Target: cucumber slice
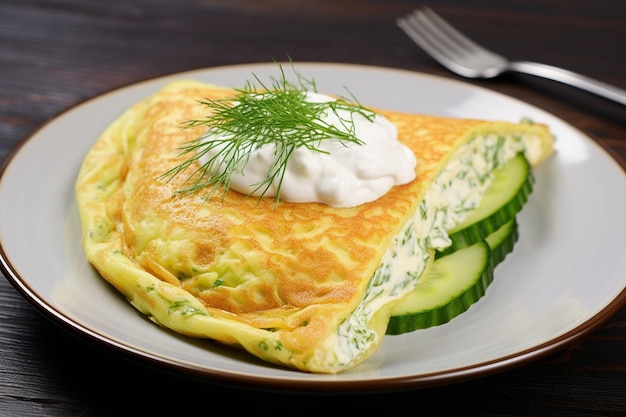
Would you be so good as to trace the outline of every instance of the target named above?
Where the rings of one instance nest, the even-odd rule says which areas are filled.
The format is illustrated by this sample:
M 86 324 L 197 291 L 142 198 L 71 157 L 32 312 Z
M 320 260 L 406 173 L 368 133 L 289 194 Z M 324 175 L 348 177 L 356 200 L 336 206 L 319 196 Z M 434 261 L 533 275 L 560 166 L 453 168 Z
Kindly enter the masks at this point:
M 418 286 L 393 308 L 386 334 L 395 335 L 439 325 L 447 322 L 464 312 L 484 295 L 487 288 L 493 279 L 493 267 L 491 260 L 489 245 L 484 240 L 458 250 L 448 255 L 435 260 L 426 275 L 421 278 Z
M 509 161 L 506 165 L 495 172 L 492 183 L 486 191 L 478 207 L 470 212 L 464 221 L 460 223 L 448 232 L 453 244 L 437 255 L 443 256 L 463 247 L 471 245 L 484 239 L 489 235 L 514 218 L 527 201 L 534 183 L 534 177 L 529 164 L 524 155 L 520 154 Z
M 468 309 L 468 307 L 483 296 L 488 286 L 493 280 L 493 270 L 512 250 L 518 238 L 517 220 L 514 218 L 485 238 L 484 242 L 488 248 L 488 265 L 484 265 L 485 248 L 482 242 L 459 249 L 445 257 L 436 259 L 425 280 L 421 282 L 414 292 L 419 292 L 419 295 L 411 293 L 405 300 L 394 308 L 387 334 L 400 334 L 445 323 Z M 453 300 L 449 298 L 450 288 L 457 288 L 460 300 Z M 447 294 L 433 294 L 440 290 L 442 284 L 446 287 Z M 440 283 L 449 278 L 445 284 Z
M 492 267 L 494 268 L 505 259 L 508 254 L 511 253 L 519 236 L 517 222 L 515 218 L 501 226 L 497 231 L 495 231 L 485 238 L 485 239 L 491 250 L 491 259 Z

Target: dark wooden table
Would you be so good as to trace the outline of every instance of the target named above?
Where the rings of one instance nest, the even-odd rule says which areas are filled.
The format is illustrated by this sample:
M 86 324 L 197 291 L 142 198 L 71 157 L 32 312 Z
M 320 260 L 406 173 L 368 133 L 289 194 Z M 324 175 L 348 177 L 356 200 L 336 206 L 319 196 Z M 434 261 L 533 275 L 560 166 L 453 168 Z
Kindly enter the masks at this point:
M 395 25 L 396 18 L 421 4 L 410 0 L 108 0 L 0 0 L 0 157 L 5 157 L 10 150 L 42 123 L 71 106 L 109 90 L 153 77 L 196 68 L 281 59 L 289 55 L 296 61 L 342 62 L 395 67 L 455 78 L 424 54 Z M 0 282 L 0 416 L 48 415 L 53 416 L 115 415 L 142 409 L 146 414 L 176 412 L 179 416 L 194 410 L 207 414 L 219 413 L 292 414 L 330 410 L 340 407 L 353 415 L 376 408 L 388 412 L 410 410 L 414 414 L 502 416 L 626 416 L 626 308 L 620 311 L 584 338 L 555 353 L 514 369 L 457 384 L 410 391 L 325 396 L 242 389 L 171 373 L 94 346 L 60 328 L 38 313 L 4 278 Z M 506 55 L 565 67 L 626 88 L 626 11 L 621 0 L 501 0 L 433 0 L 428 5 L 482 42 Z M 626 159 L 626 108 L 558 84 L 526 76 L 508 76 L 496 80 L 470 82 L 513 96 L 553 113 L 612 150 L 623 164 Z M 63 158 L 63 149 L 51 157 Z

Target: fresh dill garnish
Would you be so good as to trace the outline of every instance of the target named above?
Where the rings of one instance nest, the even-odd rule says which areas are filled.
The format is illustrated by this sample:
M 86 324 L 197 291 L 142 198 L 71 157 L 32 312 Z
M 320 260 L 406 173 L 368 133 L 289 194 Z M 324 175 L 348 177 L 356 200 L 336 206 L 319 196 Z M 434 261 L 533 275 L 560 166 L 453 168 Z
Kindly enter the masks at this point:
M 238 171 L 243 171 L 253 151 L 267 145 L 273 145 L 274 160 L 265 179 L 253 185 L 254 189 L 247 196 L 258 193 L 260 199 L 276 181 L 276 203 L 280 198 L 280 189 L 290 156 L 296 148 L 304 147 L 314 152 L 329 153 L 319 147 L 322 141 L 330 139 L 338 140 L 345 145 L 350 144 L 364 144 L 356 135 L 352 116 L 358 114 L 372 121 L 376 113 L 365 108 L 352 95 L 352 101 L 340 97 L 335 100 L 319 102 L 307 100 L 307 92 L 317 93 L 317 88 L 314 80 L 305 78 L 294 69 L 297 80 L 296 84 L 288 82 L 283 69 L 279 64 L 281 78 L 271 78 L 272 85 L 266 85 L 254 74 L 257 85 L 248 81 L 242 89 L 235 89 L 235 96 L 215 100 L 207 99 L 197 101 L 211 110 L 207 118 L 185 121 L 184 128 L 206 126 L 207 130 L 203 135 L 183 145 L 179 156 L 189 155 L 188 159 L 168 171 L 159 178 L 168 180 L 181 173 L 197 161 L 202 165 L 189 175 L 186 184 L 177 194 L 189 194 L 210 186 L 209 198 L 222 186 L 224 194 L 229 187 L 232 174 Z M 326 115 L 333 114 L 339 122 L 334 124 L 325 120 Z

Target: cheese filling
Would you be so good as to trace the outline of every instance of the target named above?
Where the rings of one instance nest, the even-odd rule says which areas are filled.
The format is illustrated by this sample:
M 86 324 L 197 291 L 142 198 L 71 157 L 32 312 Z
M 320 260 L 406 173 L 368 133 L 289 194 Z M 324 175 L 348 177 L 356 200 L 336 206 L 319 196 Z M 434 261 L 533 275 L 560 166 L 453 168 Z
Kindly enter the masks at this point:
M 415 287 L 428 262 L 433 250 L 442 250 L 452 244 L 447 231 L 463 220 L 469 212 L 478 206 L 483 195 L 493 179 L 493 172 L 519 153 L 524 151 L 528 155 L 536 154 L 539 141 L 535 136 L 504 135 L 477 136 L 460 148 L 433 183 L 414 216 L 395 237 L 370 281 L 362 301 L 349 317 L 340 325 L 335 335 L 327 341 L 336 348 L 327 350 L 329 357 L 317 358 L 341 368 L 355 360 L 360 352 L 366 350 L 379 336 L 367 326 L 373 316 L 382 306 L 405 295 Z

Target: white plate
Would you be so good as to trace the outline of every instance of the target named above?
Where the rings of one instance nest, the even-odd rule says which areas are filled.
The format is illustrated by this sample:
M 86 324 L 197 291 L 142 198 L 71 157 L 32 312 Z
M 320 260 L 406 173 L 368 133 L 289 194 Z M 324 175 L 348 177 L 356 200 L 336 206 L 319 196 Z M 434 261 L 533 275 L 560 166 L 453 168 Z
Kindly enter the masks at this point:
M 626 303 L 626 257 L 623 253 L 623 239 L 626 234 L 626 178 L 623 168 L 591 139 L 558 118 L 518 100 L 460 82 L 402 70 L 341 64 L 303 63 L 296 66 L 305 77 L 316 79 L 319 91 L 344 94 L 346 86 L 364 105 L 445 116 L 519 121 L 523 116 L 549 125 L 557 138 L 557 154 L 536 170 L 536 189 L 519 217 L 521 236 L 513 253 L 497 268 L 495 280 L 484 297 L 464 314 L 445 325 L 400 336 L 387 336 L 380 350 L 362 365 L 339 375 L 315 375 L 274 367 L 244 354 L 206 341 L 181 337 L 150 323 L 94 272 L 83 257 L 73 183 L 82 159 L 103 129 L 128 106 L 154 92 L 173 79 L 190 78 L 240 88 L 253 73 L 264 79 L 278 75 L 276 64 L 243 65 L 205 69 L 160 78 L 118 89 L 83 103 L 54 118 L 21 143 L 4 163 L 0 185 L 0 241 L 2 268 L 6 276 L 27 299 L 46 314 L 80 334 L 118 350 L 181 371 L 243 385 L 308 390 L 359 391 L 419 387 L 477 377 L 523 363 L 553 351 L 598 326 Z

